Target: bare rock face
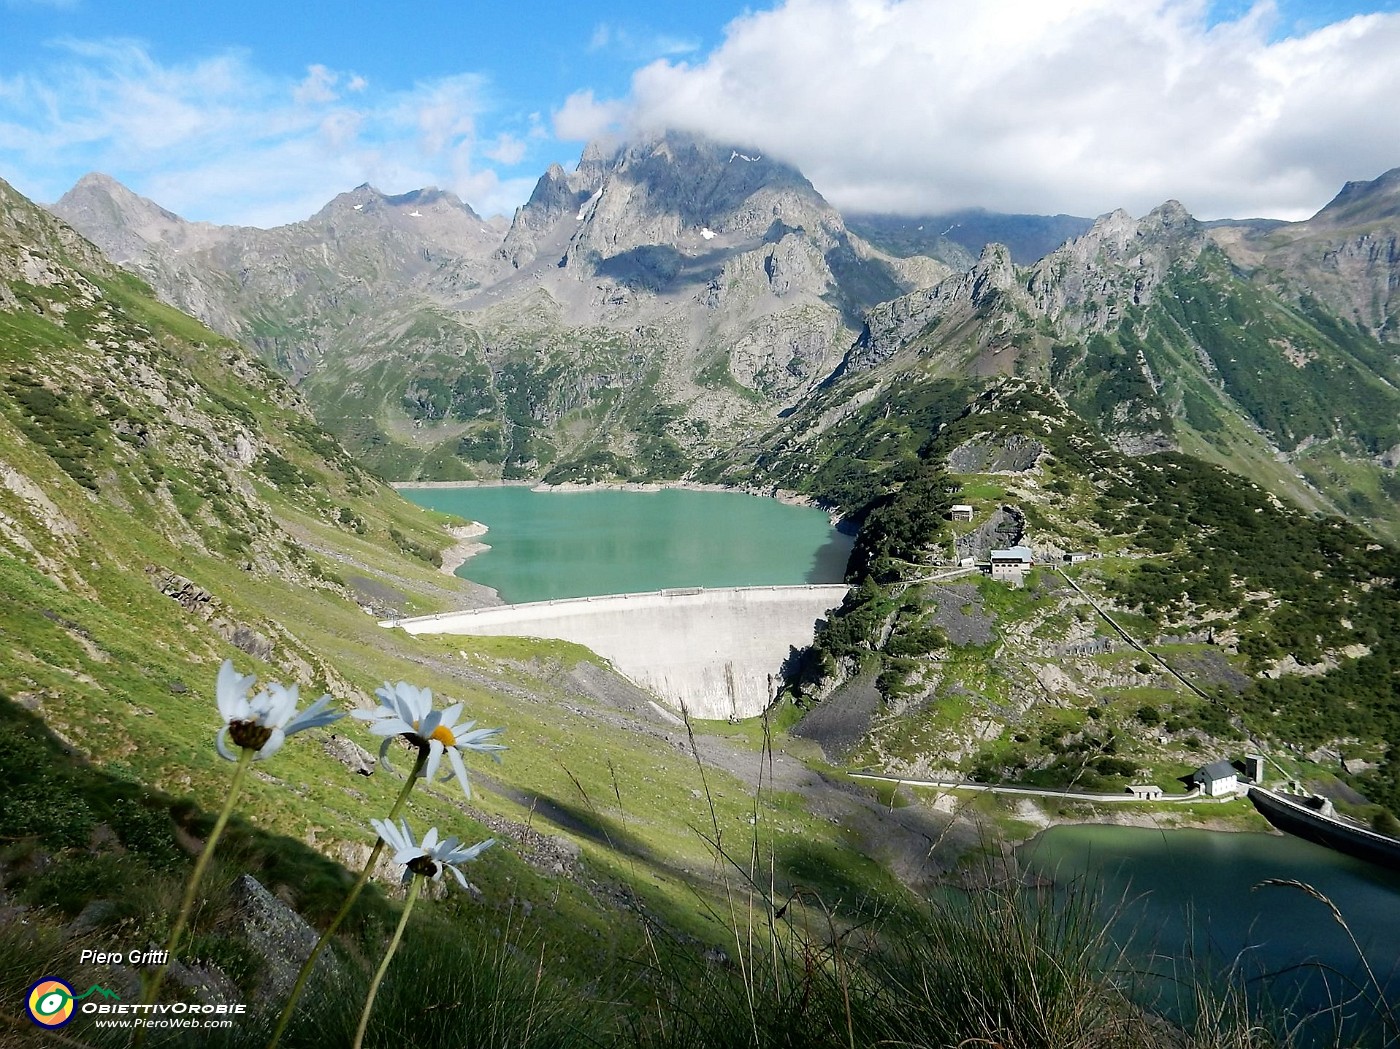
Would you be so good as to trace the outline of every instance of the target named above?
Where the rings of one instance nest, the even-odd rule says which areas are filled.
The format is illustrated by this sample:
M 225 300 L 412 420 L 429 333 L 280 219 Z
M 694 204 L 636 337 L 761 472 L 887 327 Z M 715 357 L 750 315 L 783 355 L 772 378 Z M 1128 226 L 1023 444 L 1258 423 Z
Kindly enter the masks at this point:
M 999 244 L 988 244 L 973 266 L 964 273 L 950 276 L 934 285 L 874 306 L 865 315 L 865 328 L 842 364 L 848 372 L 877 367 L 945 321 L 950 326 L 974 319 L 979 311 L 991 312 L 1001 303 L 1019 303 L 1025 296 L 1007 248 Z
M 218 603 L 211 593 L 187 578 L 174 573 L 162 573 L 153 568 L 148 570 L 156 575 L 155 583 L 161 594 L 174 600 L 188 611 L 205 618 L 211 616 L 218 607 Z
M 275 897 L 251 875 L 243 874 L 235 881 L 230 892 L 239 931 L 264 963 L 260 970 L 260 995 L 271 1001 L 281 1000 L 289 993 L 299 971 L 318 939 L 318 933 L 298 914 Z M 323 953 L 317 961 L 315 972 L 317 976 L 330 977 L 337 971 L 331 953 Z
M 221 616 L 223 605 L 212 593 L 185 577 L 150 566 L 147 570 L 157 589 L 165 596 L 175 601 L 188 612 L 210 622 L 214 630 L 236 647 L 250 655 L 266 661 L 273 655 L 275 648 L 273 641 L 257 630 L 245 624 L 231 621 Z
M 1369 181 L 1348 182 L 1330 203 L 1310 219 L 1265 230 L 1228 226 L 1211 233 L 1234 262 L 1289 298 L 1320 303 L 1384 343 L 1400 343 L 1400 167 Z
M 1069 331 L 1088 333 L 1106 330 L 1120 322 L 1124 307 L 1148 305 L 1171 266 L 1179 260 L 1196 258 L 1208 241 L 1206 231 L 1176 200 L 1168 201 L 1138 221 L 1120 209 L 1098 219 L 1087 233 L 1051 253 L 1033 268 L 1026 288 L 1038 311 Z
M 331 732 L 321 742 L 322 748 L 328 756 L 339 762 L 353 773 L 367 777 L 374 773 L 376 766 L 376 759 L 371 753 L 347 737 Z
M 949 469 L 962 473 L 997 473 L 1004 472 L 1019 473 L 1035 469 L 1040 457 L 1045 451 L 1043 444 L 1037 440 L 1021 435 L 1011 435 L 999 440 L 983 440 L 967 442 L 952 451 L 948 458 Z
M 1025 515 L 1018 507 L 1005 506 L 998 509 L 974 531 L 958 537 L 956 544 L 956 555 L 960 559 L 969 557 L 984 561 L 988 559 L 992 550 L 1009 548 L 1021 542 L 1025 534 Z

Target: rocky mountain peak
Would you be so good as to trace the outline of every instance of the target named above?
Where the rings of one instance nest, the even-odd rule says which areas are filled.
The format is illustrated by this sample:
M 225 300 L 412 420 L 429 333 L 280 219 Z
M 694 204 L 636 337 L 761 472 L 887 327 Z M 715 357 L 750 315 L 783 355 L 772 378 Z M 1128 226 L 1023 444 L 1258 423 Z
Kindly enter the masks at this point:
M 1027 287 L 1041 310 L 1076 331 L 1101 331 L 1116 325 L 1125 305 L 1146 305 L 1173 264 L 1183 258 L 1196 258 L 1207 244 L 1206 230 L 1177 200 L 1169 200 L 1139 220 L 1119 209 L 1100 217 L 1086 234 L 1071 241 L 1042 260 L 1033 270 Z
M 46 286 L 63 282 L 66 278 L 61 271 L 63 259 L 81 265 L 90 272 L 106 274 L 113 272 L 110 261 L 96 246 L 69 226 L 55 220 L 0 178 L 0 251 L 4 252 L 4 265 L 0 265 L 0 280 L 18 280 L 31 285 Z M 0 310 L 18 307 L 7 288 L 0 284 Z
M 812 239 L 818 255 L 827 252 L 846 234 L 843 221 L 799 171 L 752 148 L 722 144 L 688 133 L 668 132 L 632 142 L 616 150 L 605 166 L 598 151 L 592 169 L 603 174 L 590 193 L 579 205 L 566 253 L 568 264 L 627 256 L 655 245 L 683 245 L 701 252 L 748 250 L 768 241 L 776 243 L 790 232 Z
M 723 235 L 737 240 L 762 240 L 776 225 L 813 234 L 824 227 L 836 235 L 845 234 L 842 220 L 801 173 L 753 148 L 719 143 L 688 133 L 667 131 L 614 147 L 602 142 L 590 143 L 572 173 L 553 164 L 539 180 L 529 201 L 517 213 L 499 255 L 519 269 L 548 254 L 551 264 L 562 258 L 578 272 L 577 261 L 607 259 L 653 245 L 672 245 L 680 241 L 698 240 L 709 247 L 713 237 Z
M 190 223 L 152 201 L 137 194 L 106 174 L 93 172 L 85 175 L 48 210 L 80 230 L 104 250 L 113 261 L 122 264 L 141 258 L 152 244 L 163 242 L 182 242 L 196 229 L 206 225 Z
M 1004 245 L 997 243 L 990 243 L 985 246 L 970 272 L 973 279 L 973 300 L 975 304 L 991 290 L 1007 290 L 1016 284 L 1015 268 L 1009 249 Z
M 1396 167 L 1370 181 L 1348 181 L 1330 203 L 1308 221 L 1308 225 L 1333 227 L 1352 226 L 1400 219 L 1400 167 Z
M 617 152 L 616 144 L 594 139 L 586 145 L 576 169 L 579 175 L 585 178 L 594 186 L 600 183 Z
M 1143 232 L 1181 232 L 1195 233 L 1201 225 L 1179 201 L 1173 199 L 1165 202 L 1154 209 L 1141 221 L 1140 228 Z
M 397 212 L 410 217 L 421 218 L 430 211 L 445 216 L 463 216 L 479 224 L 484 221 L 471 207 L 452 192 L 431 186 L 398 194 L 386 194 L 366 182 L 348 192 L 339 194 L 309 221 L 315 222 L 352 212 L 371 216 L 379 212 Z

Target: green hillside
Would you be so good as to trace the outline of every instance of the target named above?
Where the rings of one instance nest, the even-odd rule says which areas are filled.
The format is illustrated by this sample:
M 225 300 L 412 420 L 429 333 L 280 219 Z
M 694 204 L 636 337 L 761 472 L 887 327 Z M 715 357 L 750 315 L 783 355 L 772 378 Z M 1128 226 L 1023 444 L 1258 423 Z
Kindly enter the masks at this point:
M 60 929 L 91 904 L 138 883 L 152 888 L 95 918 L 94 935 L 161 938 L 166 902 L 228 784 L 229 766 L 215 756 L 214 673 L 227 657 L 243 672 L 299 685 L 307 698 L 328 690 L 342 709 L 367 704 L 382 681 L 409 680 L 466 703 L 472 717 L 506 728 L 510 751 L 465 805 L 455 784 L 415 792 L 409 818 L 473 840 L 495 834 L 507 843 L 471 871 L 483 904 L 453 904 L 472 923 L 510 922 L 526 944 L 540 936 L 550 957 L 631 959 L 654 923 L 685 943 L 726 937 L 712 915 L 728 879 L 711 842 L 764 823 L 771 891 L 795 886 L 903 898 L 903 888 L 873 859 L 844 845 L 864 833 L 810 812 L 796 794 L 767 791 L 757 803 L 758 753 L 702 733 L 699 744 L 719 762 L 702 770 L 684 731 L 637 710 L 633 690 L 585 652 L 561 643 L 408 637 L 376 626 L 379 615 L 424 613 L 470 602 L 465 584 L 437 570 L 446 521 L 405 502 L 359 467 L 312 421 L 300 397 L 242 349 L 152 300 L 138 281 L 112 268 L 87 244 L 0 183 L 0 601 L 0 698 L 7 742 L 0 800 L 0 889 L 41 920 L 56 961 L 69 958 Z M 293 740 L 246 788 L 231 857 L 312 920 L 325 920 L 349 876 L 327 856 L 353 865 L 401 785 L 382 771 L 365 778 L 333 760 L 337 737 L 377 745 L 355 722 Z M 242 952 L 217 901 L 195 928 L 213 960 Z M 15 930 L 6 926 L 5 999 L 31 967 Z M 859 796 L 834 811 L 865 812 Z
M 921 766 L 979 778 L 1117 790 L 1140 779 L 1164 783 L 1193 769 L 1202 754 L 1251 746 L 1294 757 L 1320 749 L 1361 761 L 1351 781 L 1375 801 L 1400 809 L 1395 783 L 1400 716 L 1393 627 L 1400 623 L 1400 553 L 1339 518 L 1315 518 L 1215 466 L 1176 452 L 1131 458 L 1116 452 L 1044 388 L 1013 379 L 991 385 L 960 408 L 956 386 L 933 386 L 875 400 L 803 457 L 801 468 L 817 479 L 842 468 L 840 492 L 882 491 L 856 511 L 864 520 L 847 579 L 856 588 L 819 637 L 797 695 L 802 704 L 842 701 L 843 683 L 873 677 L 882 701 L 846 760 L 912 772 Z M 956 543 L 1008 506 L 1045 565 L 1019 590 L 979 577 L 931 580 L 957 566 Z M 952 471 L 974 449 L 986 459 L 1029 444 L 1035 453 L 1019 467 L 981 474 Z M 946 520 L 954 501 L 976 507 L 971 526 Z M 1090 560 L 1070 566 L 1049 551 L 1092 553 Z M 913 431 L 934 435 L 919 446 L 905 435 Z M 982 724 L 980 743 L 966 737 L 972 723 Z

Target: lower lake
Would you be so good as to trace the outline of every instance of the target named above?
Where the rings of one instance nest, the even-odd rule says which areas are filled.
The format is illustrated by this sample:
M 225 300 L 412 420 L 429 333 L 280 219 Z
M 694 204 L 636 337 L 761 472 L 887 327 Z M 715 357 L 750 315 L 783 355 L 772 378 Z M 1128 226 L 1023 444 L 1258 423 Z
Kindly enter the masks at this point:
M 622 490 L 534 491 L 521 485 L 484 487 L 403 489 L 401 494 L 414 503 L 483 523 L 489 530 L 482 540 L 490 549 L 471 558 L 457 573 L 496 590 L 509 603 L 692 586 L 715 587 L 841 582 L 853 539 L 836 531 L 823 511 L 740 493 L 667 489 L 643 492 Z
M 1086 825 L 1054 827 L 1021 847 L 1016 854 L 1024 865 L 1062 889 L 1085 884 L 1100 894 L 1100 908 L 1110 917 L 1116 943 L 1128 946 L 1128 963 L 1135 972 L 1149 974 L 1150 992 L 1164 996 L 1167 1013 L 1180 1015 L 1175 997 L 1190 994 L 1192 980 L 1235 967 L 1254 997 L 1265 996 L 1300 1015 L 1325 1009 L 1329 1003 L 1352 1000 L 1342 1011 L 1350 1018 L 1367 1013 L 1366 988 L 1372 996 L 1400 1004 L 1400 873 L 1355 859 L 1292 836 Z M 1271 878 L 1308 884 L 1334 903 L 1351 932 L 1341 926 L 1327 905 L 1297 888 L 1262 884 Z M 1332 1014 L 1311 1022 L 1313 1034 L 1327 1040 Z M 1380 986 L 1370 985 L 1366 964 Z

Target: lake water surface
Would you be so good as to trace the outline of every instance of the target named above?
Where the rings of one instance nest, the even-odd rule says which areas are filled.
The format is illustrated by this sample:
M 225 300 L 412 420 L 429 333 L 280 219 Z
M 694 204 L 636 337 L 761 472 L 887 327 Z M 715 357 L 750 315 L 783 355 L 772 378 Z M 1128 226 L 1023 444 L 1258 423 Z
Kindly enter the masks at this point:
M 536 492 L 520 485 L 464 488 L 404 489 L 401 494 L 417 504 L 456 514 L 489 526 L 483 540 L 491 548 L 469 560 L 457 574 L 493 588 L 509 603 L 692 586 L 715 587 L 841 582 L 853 539 L 836 531 L 823 511 L 740 493 L 668 489 L 646 492 L 615 490 Z
M 1157 990 L 1170 995 L 1178 980 L 1189 981 L 1205 961 L 1224 969 L 1238 958 L 1241 971 L 1253 978 L 1252 991 L 1268 990 L 1276 1001 L 1296 1001 L 1300 1012 L 1325 1007 L 1329 993 L 1346 997 L 1350 982 L 1367 983 L 1358 955 L 1358 946 L 1392 1002 L 1400 1004 L 1400 874 L 1290 836 L 1083 825 L 1051 828 L 1020 848 L 1017 856 L 1036 872 L 1053 879 L 1059 888 L 1086 882 L 1098 885 L 1106 912 L 1121 907 L 1113 925 L 1118 942 L 1130 942 L 1133 968 L 1158 974 Z M 1356 947 L 1325 904 L 1295 888 L 1260 885 L 1269 878 L 1306 882 L 1334 902 L 1357 941 Z

